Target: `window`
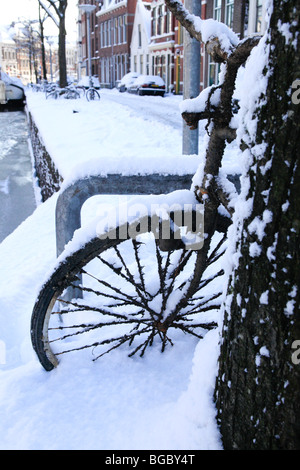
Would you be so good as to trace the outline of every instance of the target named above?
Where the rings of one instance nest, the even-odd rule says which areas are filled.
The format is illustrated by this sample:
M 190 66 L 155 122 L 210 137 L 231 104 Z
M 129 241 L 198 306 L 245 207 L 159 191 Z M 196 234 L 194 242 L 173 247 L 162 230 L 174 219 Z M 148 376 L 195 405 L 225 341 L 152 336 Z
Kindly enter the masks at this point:
M 140 72 L 142 75 L 144 71 L 143 68 L 143 56 L 141 53 L 140 58 Z
M 104 22 L 103 27 L 103 47 L 106 47 L 107 45 L 107 22 Z
M 127 18 L 125 14 L 123 17 L 123 43 L 126 43 L 127 41 L 127 27 L 126 29 L 127 22 Z
M 166 14 L 166 32 L 168 33 L 172 32 L 172 13 L 168 10 Z
M 158 9 L 157 27 L 157 34 L 159 35 L 163 34 L 163 7 L 161 6 L 159 6 Z
M 108 34 L 108 40 L 107 45 L 110 46 L 111 46 L 111 20 L 108 20 L 107 24 Z
M 211 57 L 209 55 L 208 74 L 208 86 L 219 83 L 218 82 L 218 78 L 220 70 L 220 64 L 218 64 L 212 61 Z
M 123 18 L 124 17 L 120 16 L 118 18 L 118 43 L 121 44 L 123 39 L 123 33 L 122 35 L 123 29 Z
M 166 58 L 163 54 L 163 56 L 161 56 L 161 75 L 160 75 L 163 79 L 166 83 L 167 82 L 166 73 Z
M 100 23 L 100 48 L 104 47 L 103 31 L 103 23 Z
M 139 24 L 138 27 L 138 47 L 141 48 L 142 46 L 142 39 L 141 28 L 141 24 Z
M 114 45 L 117 44 L 117 29 L 118 25 L 117 23 L 118 21 L 116 17 L 114 20 L 113 36 L 114 35 L 113 41 Z
M 152 23 L 151 21 L 152 26 L 152 30 L 151 32 L 152 36 L 155 36 L 156 34 L 156 14 L 157 8 L 153 8 L 152 13 Z
M 228 27 L 232 28 L 233 26 L 233 22 L 234 4 L 234 0 L 226 0 L 225 9 L 225 22 Z
M 262 26 L 262 0 L 256 0 L 256 17 L 255 32 L 261 32 Z
M 213 16 L 215 20 L 220 21 L 221 21 L 221 12 L 222 0 L 214 0 L 214 11 Z

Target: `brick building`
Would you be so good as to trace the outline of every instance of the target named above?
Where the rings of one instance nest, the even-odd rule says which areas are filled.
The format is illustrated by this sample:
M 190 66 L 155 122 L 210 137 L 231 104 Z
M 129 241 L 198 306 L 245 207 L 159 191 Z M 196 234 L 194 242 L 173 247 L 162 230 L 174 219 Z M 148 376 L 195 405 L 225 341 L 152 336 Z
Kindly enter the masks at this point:
M 263 21 L 263 4 L 265 4 L 265 0 L 248 0 L 244 1 L 238 0 L 207 0 L 201 3 L 205 5 L 205 17 L 215 19 L 224 23 L 228 26 L 242 39 L 246 36 L 258 33 L 264 32 L 265 25 Z M 205 87 L 217 82 L 220 69 L 220 65 L 213 62 L 211 58 L 205 52 L 202 46 L 201 61 L 202 61 L 201 70 L 202 74 L 201 79 L 201 86 Z
M 119 79 L 130 70 L 130 47 L 136 4 L 136 0 L 95 0 L 91 0 L 88 2 L 96 7 L 94 11 L 91 15 L 90 25 L 91 35 L 91 59 L 92 75 L 98 76 L 101 86 L 113 88 Z M 85 14 L 81 14 L 80 20 L 81 38 L 80 44 L 81 48 L 81 74 L 84 75 L 88 74 L 87 69 L 88 54 L 87 41 L 87 22 Z M 88 3 L 81 0 L 80 3 Z
M 161 76 L 164 80 L 166 84 L 166 90 L 170 89 L 170 86 L 174 87 L 175 76 L 174 65 L 174 58 L 176 41 L 175 34 L 175 25 L 177 22 L 170 11 L 165 6 L 164 0 L 153 0 L 151 3 L 151 41 L 149 45 L 149 51 L 152 74 Z
M 3 38 L 0 41 L 0 66 L 5 73 L 6 73 L 11 77 L 19 78 L 24 85 L 38 81 L 41 75 L 42 67 L 42 61 L 40 45 L 37 41 L 36 47 L 33 50 L 22 35 L 18 35 L 12 40 L 7 38 Z M 46 43 L 45 48 L 46 60 L 47 78 L 50 82 L 51 78 L 51 67 L 53 74 L 53 78 L 55 78 L 55 74 L 58 73 L 58 66 L 57 47 L 52 48 L 50 60 L 50 49 Z M 68 75 L 75 76 L 76 67 L 74 61 L 71 60 L 71 55 L 74 56 L 74 48 L 67 47 Z
M 164 0 L 139 0 L 151 13 L 150 34 L 149 43 L 146 51 L 143 42 L 143 53 L 141 53 L 139 41 L 142 37 L 142 26 L 139 19 L 135 25 L 135 34 L 132 40 L 135 13 L 141 17 L 141 7 L 137 6 L 137 0 L 82 0 L 78 3 L 89 3 L 96 6 L 91 16 L 91 54 L 92 74 L 98 77 L 102 86 L 113 88 L 125 73 L 133 71 L 161 76 L 166 81 L 167 89 L 181 94 L 183 90 L 183 71 L 184 63 L 183 30 L 181 26 L 165 6 Z M 264 32 L 265 0 L 201 0 L 201 18 L 212 18 L 223 22 L 229 26 L 241 39 L 245 36 Z M 200 89 L 217 82 L 220 66 L 212 61 L 201 46 Z M 82 76 L 87 74 L 87 33 L 86 14 L 81 14 L 79 20 L 80 68 Z

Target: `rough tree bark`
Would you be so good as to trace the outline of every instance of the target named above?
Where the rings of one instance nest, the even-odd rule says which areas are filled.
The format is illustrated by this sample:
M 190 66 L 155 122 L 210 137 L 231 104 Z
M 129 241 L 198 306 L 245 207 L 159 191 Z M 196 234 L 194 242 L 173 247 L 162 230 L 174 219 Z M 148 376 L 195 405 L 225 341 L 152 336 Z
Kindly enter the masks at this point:
M 58 48 L 59 71 L 60 75 L 60 79 L 59 83 L 61 88 L 67 86 L 67 76 L 66 53 L 66 36 L 65 19 L 68 0 L 46 0 L 48 3 L 48 5 L 44 3 L 44 0 L 38 0 L 40 5 L 47 13 L 59 29 Z M 51 9 L 52 7 L 54 11 L 54 14 Z
M 300 105 L 292 86 L 300 76 L 299 0 L 274 0 L 267 43 L 269 54 L 269 62 L 263 73 L 268 79 L 266 93 L 257 103 L 255 114 L 258 119 L 255 140 L 247 140 L 247 128 L 245 134 L 244 151 L 250 155 L 251 162 L 245 179 L 249 184 L 244 203 L 253 209 L 242 220 L 237 213 L 233 228 L 237 243 L 235 255 L 238 259 L 230 277 L 226 302 L 218 373 L 215 394 L 219 423 L 225 449 L 300 449 L 300 313 L 299 309 L 300 251 Z
M 44 40 L 45 42 L 44 29 L 44 21 L 45 21 L 47 17 L 48 16 L 44 14 L 44 15 L 42 18 L 41 11 L 41 7 L 39 3 L 39 16 L 40 34 L 41 44 L 42 64 L 42 78 L 45 80 L 47 80 L 47 75 L 46 60 L 45 47 Z

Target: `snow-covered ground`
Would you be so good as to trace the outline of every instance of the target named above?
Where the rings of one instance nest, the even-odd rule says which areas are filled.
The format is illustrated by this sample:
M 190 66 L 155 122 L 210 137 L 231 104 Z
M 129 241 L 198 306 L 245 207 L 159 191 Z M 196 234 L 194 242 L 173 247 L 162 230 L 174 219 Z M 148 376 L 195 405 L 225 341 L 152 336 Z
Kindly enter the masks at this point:
M 216 424 L 213 397 L 214 384 L 217 371 L 218 343 L 218 330 L 210 331 L 203 340 L 182 336 L 163 355 L 157 348 L 151 348 L 144 358 L 128 358 L 120 348 L 94 363 L 83 360 L 61 362 L 58 368 L 49 373 L 43 370 L 32 349 L 30 338 L 30 320 L 32 310 L 39 288 L 55 261 L 55 214 L 56 194 L 43 204 L 0 244 L 0 449 L 120 449 L 167 449 L 171 450 L 190 449 L 222 449 L 221 440 Z M 206 136 L 200 127 L 200 156 L 181 156 L 181 119 L 178 107 L 181 98 L 176 96 L 158 97 L 138 97 L 102 89 L 100 102 L 89 103 L 84 100 L 72 101 L 64 100 L 46 101 L 42 93 L 32 93 L 28 95 L 29 108 L 39 126 L 42 138 L 66 184 L 80 175 L 112 171 L 117 168 L 122 172 L 171 171 L 175 173 L 194 171 L 202 161 Z M 231 173 L 240 172 L 236 149 L 231 146 L 225 157 L 224 170 Z M 88 220 L 95 212 L 99 199 L 94 198 L 85 208 L 84 220 Z

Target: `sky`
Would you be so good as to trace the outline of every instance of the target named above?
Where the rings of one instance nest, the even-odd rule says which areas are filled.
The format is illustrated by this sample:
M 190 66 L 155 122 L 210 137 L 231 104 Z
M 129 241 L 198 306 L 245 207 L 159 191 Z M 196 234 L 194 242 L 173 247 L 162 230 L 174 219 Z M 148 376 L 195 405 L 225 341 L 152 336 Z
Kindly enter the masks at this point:
M 0 0 L 0 26 L 10 25 L 13 21 L 17 21 L 19 18 L 34 19 L 38 19 L 38 0 Z M 67 15 L 67 41 L 76 41 L 77 27 L 76 23 L 77 15 L 77 0 L 68 0 Z M 52 35 L 56 36 L 58 32 L 57 28 L 51 19 L 48 19 L 45 24 L 46 35 Z M 48 4 L 47 0 L 45 0 L 45 4 Z

